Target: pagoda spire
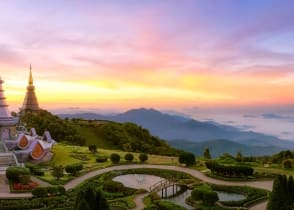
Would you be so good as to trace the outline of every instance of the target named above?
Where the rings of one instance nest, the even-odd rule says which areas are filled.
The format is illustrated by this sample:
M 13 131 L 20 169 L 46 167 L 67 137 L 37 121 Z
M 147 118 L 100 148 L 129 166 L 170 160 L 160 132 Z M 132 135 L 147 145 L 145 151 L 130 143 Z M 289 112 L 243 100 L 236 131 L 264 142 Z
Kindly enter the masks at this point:
M 32 70 L 31 64 L 30 63 L 30 68 L 29 81 L 29 85 L 33 85 L 33 81 Z
M 35 86 L 33 85 L 33 81 L 32 70 L 31 63 L 29 69 L 30 70 L 29 74 L 29 78 L 28 83 L 26 95 L 23 103 L 22 110 L 23 111 L 38 111 L 40 109 L 38 103 L 37 98 L 35 92 Z

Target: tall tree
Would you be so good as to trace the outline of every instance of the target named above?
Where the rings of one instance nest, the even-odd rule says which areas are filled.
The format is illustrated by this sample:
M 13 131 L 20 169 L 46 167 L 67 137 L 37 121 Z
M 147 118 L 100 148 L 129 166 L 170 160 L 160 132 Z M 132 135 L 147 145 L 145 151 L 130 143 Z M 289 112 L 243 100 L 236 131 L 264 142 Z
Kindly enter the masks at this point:
M 293 176 L 290 176 L 288 180 L 288 190 L 290 198 L 292 203 L 294 202 L 294 183 Z
M 80 203 L 84 202 L 88 205 L 85 205 L 85 209 L 93 210 L 109 210 L 109 206 L 101 191 L 99 191 L 95 190 L 92 186 L 86 186 L 84 189 L 78 192 L 74 208 L 74 210 L 80 210 L 84 209 L 81 207 L 83 207 Z
M 280 175 L 274 180 L 273 187 L 273 188 L 269 202 L 267 206 L 267 210 L 285 210 L 289 209 L 288 207 L 289 203 L 287 197 L 286 195 L 285 197 L 285 192 L 287 192 L 287 189 L 285 189 L 284 181 L 284 177 Z
M 58 180 L 62 177 L 64 176 L 64 169 L 62 165 L 58 165 L 60 166 L 54 166 L 52 169 L 52 173 L 51 171 L 52 176 L 56 177 L 57 181 Z
M 209 148 L 205 148 L 203 155 L 205 159 L 211 159 L 210 151 Z
M 243 160 L 243 156 L 241 152 L 242 151 L 238 151 L 236 155 L 236 159 L 238 162 L 242 162 Z

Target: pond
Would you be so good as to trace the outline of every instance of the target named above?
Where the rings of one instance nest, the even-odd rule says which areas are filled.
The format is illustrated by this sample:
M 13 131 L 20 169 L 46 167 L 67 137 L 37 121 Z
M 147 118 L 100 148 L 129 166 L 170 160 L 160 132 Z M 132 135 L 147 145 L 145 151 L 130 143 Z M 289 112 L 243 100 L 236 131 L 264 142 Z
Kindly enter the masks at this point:
M 214 191 L 218 194 L 219 200 L 220 201 L 239 201 L 244 199 L 247 197 L 244 195 L 235 193 L 231 193 L 222 191 Z M 191 194 L 192 190 L 188 190 L 190 189 L 187 190 L 179 195 L 176 196 L 168 199 L 166 200 L 169 200 L 175 203 L 184 207 L 189 210 L 195 209 L 189 205 L 185 203 L 185 201 Z
M 113 181 L 116 181 L 122 183 L 124 186 L 136 189 L 144 189 L 148 191 L 149 191 L 149 187 L 163 180 L 165 180 L 164 178 L 152 175 L 142 174 L 128 174 L 124 175 L 121 175 L 114 178 L 113 177 Z
M 191 210 L 195 208 L 191 206 L 187 204 L 186 204 L 185 200 L 191 195 L 191 190 L 187 189 L 189 190 L 187 190 L 184 192 L 174 197 L 166 199 L 168 200 L 179 205 L 184 207 L 188 210 Z
M 113 181 L 121 182 L 124 186 L 136 189 L 144 189 L 148 191 L 149 191 L 149 187 L 163 180 L 165 180 L 164 178 L 152 175 L 142 174 L 128 174 L 124 175 L 121 175 L 114 178 L 113 177 Z M 219 201 L 237 201 L 242 200 L 246 198 L 246 196 L 241 194 L 225 192 L 221 191 L 216 191 L 218 195 L 219 199 Z M 194 208 L 185 203 L 186 198 L 188 198 L 191 194 L 191 189 L 190 191 L 189 189 L 184 192 L 174 197 L 166 199 L 184 207 L 189 210 Z M 172 187 L 168 187 L 170 188 L 167 188 L 167 196 L 173 195 L 172 194 L 172 190 L 173 191 Z M 161 196 L 161 191 L 157 193 Z
M 246 196 L 242 194 L 232 193 L 221 191 L 214 191 L 217 192 L 219 199 L 219 201 L 238 201 L 246 199 Z

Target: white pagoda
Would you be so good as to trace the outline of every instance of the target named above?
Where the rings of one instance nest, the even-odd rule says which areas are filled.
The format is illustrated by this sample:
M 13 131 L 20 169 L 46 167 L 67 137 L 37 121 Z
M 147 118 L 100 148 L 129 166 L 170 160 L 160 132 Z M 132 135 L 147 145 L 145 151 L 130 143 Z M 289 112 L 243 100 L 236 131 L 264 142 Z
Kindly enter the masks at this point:
M 24 162 L 30 160 L 41 160 L 51 149 L 56 140 L 52 139 L 49 131 L 45 131 L 42 136 L 37 135 L 36 131 L 33 127 L 28 133 L 25 129 L 21 130 L 17 129 L 18 119 L 14 118 L 10 115 L 4 94 L 4 91 L 2 85 L 4 82 L 0 77 L 0 174 L 3 168 L 13 165 L 19 165 L 19 162 Z M 24 111 L 38 111 L 39 107 L 34 93 L 34 88 L 33 84 L 31 70 L 30 75 L 25 102 L 23 108 Z M 31 102 L 36 102 L 32 104 Z M 27 106 L 32 105 L 34 106 Z

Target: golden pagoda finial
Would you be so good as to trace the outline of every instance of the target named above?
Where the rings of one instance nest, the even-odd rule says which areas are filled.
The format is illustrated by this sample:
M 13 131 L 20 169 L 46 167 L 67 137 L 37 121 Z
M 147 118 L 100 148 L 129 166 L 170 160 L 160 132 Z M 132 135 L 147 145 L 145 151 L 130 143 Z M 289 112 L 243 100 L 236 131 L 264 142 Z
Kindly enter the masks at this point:
M 33 85 L 33 81 L 32 72 L 32 68 L 30 63 L 30 70 L 29 81 L 29 85 Z

